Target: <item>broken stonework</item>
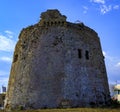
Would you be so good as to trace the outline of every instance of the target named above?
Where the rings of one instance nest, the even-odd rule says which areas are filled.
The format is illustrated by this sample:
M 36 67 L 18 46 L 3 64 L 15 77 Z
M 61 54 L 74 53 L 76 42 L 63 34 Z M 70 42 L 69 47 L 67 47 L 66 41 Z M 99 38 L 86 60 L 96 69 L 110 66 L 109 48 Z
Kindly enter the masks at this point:
M 109 94 L 108 83 L 105 65 L 104 62 L 104 57 L 102 53 L 100 42 L 99 38 L 96 32 L 82 23 L 71 23 L 66 21 L 66 16 L 60 14 L 59 10 L 48 10 L 41 14 L 41 20 L 36 24 L 32 26 L 26 28 L 22 30 L 19 36 L 19 40 L 16 45 L 15 49 L 13 62 L 12 64 L 7 93 L 6 97 L 5 106 L 6 110 L 13 109 L 20 107 L 27 109 L 32 108 L 32 109 L 45 108 L 74 107 L 93 106 L 105 105 L 108 101 L 110 97 Z

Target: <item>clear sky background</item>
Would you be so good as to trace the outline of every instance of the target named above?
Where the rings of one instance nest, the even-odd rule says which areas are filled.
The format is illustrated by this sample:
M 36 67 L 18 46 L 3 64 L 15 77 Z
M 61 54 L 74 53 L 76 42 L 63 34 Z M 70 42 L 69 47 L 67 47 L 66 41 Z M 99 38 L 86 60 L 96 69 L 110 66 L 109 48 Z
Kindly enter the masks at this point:
M 77 21 L 78 20 L 82 22 L 86 25 L 95 30 L 98 34 L 100 38 L 103 52 L 105 57 L 105 60 L 107 71 L 109 83 L 111 83 L 115 84 L 117 80 L 120 84 L 120 0 L 1 0 L 0 3 L 0 86 L 5 85 L 3 86 L 7 86 L 7 84 L 10 72 L 13 55 L 15 45 L 18 39 L 19 34 L 22 29 L 30 25 L 32 25 L 38 22 L 39 21 L 41 12 L 45 12 L 48 9 L 58 9 L 62 14 L 67 16 L 67 21 L 73 22 L 73 23 Z

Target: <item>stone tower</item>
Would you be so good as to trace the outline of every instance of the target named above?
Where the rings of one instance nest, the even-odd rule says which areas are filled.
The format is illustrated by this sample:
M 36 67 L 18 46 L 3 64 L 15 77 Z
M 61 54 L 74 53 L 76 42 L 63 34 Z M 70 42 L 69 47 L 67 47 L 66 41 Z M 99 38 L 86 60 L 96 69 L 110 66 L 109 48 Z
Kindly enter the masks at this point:
M 107 76 L 104 61 L 104 57 L 102 53 L 100 42 L 99 38 L 96 32 L 82 23 L 71 23 L 66 21 L 66 16 L 60 14 L 59 10 L 48 10 L 42 13 L 40 21 L 36 24 L 28 27 L 22 30 L 19 36 L 19 40 L 16 45 L 14 55 L 9 81 L 7 94 L 5 104 L 5 109 L 15 109 L 19 107 L 22 107 L 26 109 L 31 108 L 36 108 L 34 109 L 43 108 L 48 108 L 71 107 L 78 107 L 98 105 L 105 105 L 109 99 L 109 93 Z

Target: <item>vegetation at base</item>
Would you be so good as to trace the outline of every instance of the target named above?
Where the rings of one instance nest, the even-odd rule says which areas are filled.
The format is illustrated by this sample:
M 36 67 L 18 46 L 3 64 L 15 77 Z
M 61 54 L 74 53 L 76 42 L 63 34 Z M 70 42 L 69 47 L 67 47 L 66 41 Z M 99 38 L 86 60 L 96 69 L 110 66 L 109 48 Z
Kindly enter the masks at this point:
M 120 102 L 116 100 L 111 100 L 111 102 L 110 107 L 113 108 L 120 108 Z
M 68 108 L 66 109 L 47 109 L 33 110 L 25 110 L 17 111 L 19 110 L 13 111 L 10 112 L 120 112 L 120 108 L 113 109 L 109 108 Z M 4 112 L 6 111 L 2 110 L 0 112 Z

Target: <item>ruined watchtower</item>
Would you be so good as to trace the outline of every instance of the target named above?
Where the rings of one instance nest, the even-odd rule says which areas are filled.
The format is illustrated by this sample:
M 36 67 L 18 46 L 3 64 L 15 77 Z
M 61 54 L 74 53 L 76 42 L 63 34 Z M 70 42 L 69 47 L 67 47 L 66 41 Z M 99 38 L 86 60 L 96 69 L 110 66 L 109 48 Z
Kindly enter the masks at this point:
M 19 36 L 19 40 L 15 48 L 14 57 L 11 69 L 5 105 L 5 109 L 14 109 L 19 107 L 28 108 L 36 108 L 34 109 L 42 108 L 46 108 L 69 107 L 76 107 L 98 105 L 105 105 L 109 99 L 109 93 L 107 76 L 104 61 L 104 57 L 102 53 L 100 42 L 99 38 L 96 32 L 82 23 L 71 23 L 66 21 L 66 16 L 60 14 L 59 10 L 48 10 L 42 13 L 40 21 L 36 24 L 32 26 L 26 28 L 22 30 Z

